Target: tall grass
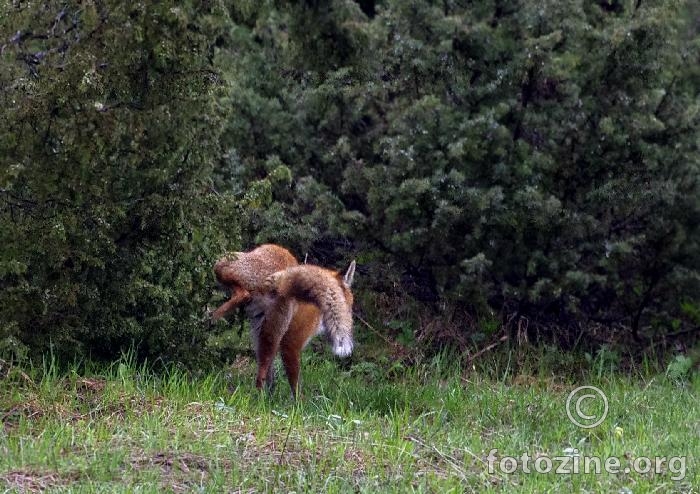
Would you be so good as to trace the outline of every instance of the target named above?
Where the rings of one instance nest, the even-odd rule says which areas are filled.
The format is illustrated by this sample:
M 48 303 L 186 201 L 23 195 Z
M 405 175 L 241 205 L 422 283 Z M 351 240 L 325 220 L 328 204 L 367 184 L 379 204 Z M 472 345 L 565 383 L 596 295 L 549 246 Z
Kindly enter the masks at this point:
M 0 487 L 21 491 L 50 489 L 83 492 L 181 491 L 234 492 L 272 491 L 321 492 L 696 492 L 700 481 L 697 458 L 700 447 L 700 378 L 671 379 L 657 369 L 641 369 L 630 377 L 615 373 L 604 356 L 575 358 L 551 355 L 543 348 L 527 356 L 521 352 L 499 353 L 469 369 L 462 369 L 454 356 L 441 355 L 412 367 L 358 361 L 342 370 L 335 362 L 309 352 L 304 359 L 303 398 L 294 404 L 283 378 L 270 396 L 253 388 L 253 363 L 241 361 L 221 372 L 195 376 L 175 367 L 157 372 L 128 355 L 106 368 L 83 362 L 62 372 L 50 358 L 38 368 L 3 367 L 0 384 Z M 684 479 L 666 467 L 657 473 L 547 474 L 517 470 L 510 474 L 500 471 L 501 458 L 526 454 L 534 459 L 567 456 L 619 458 L 624 469 L 640 457 L 686 457 Z M 580 384 L 596 385 L 609 397 L 609 415 L 599 426 L 584 430 L 571 423 L 564 408 L 568 394 Z M 581 365 L 563 379 L 552 367 Z M 587 412 L 599 413 L 599 404 L 590 403 Z

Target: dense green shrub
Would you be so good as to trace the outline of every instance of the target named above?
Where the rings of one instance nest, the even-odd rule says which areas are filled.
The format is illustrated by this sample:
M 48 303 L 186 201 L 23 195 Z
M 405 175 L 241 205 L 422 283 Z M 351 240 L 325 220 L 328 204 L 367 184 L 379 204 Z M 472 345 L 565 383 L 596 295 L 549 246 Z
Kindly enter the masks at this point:
M 21 355 L 29 350 L 110 355 L 135 342 L 142 356 L 203 357 L 191 348 L 206 348 L 203 313 L 211 291 L 211 262 L 222 251 L 265 241 L 281 242 L 312 261 L 339 266 L 352 255 L 360 260 L 359 299 L 384 310 L 383 317 L 405 334 L 425 329 L 414 313 L 434 317 L 430 327 L 489 319 L 469 326 L 491 334 L 501 321 L 527 321 L 530 330 L 547 330 L 564 344 L 620 328 L 630 335 L 692 334 L 700 305 L 699 195 L 700 54 L 698 8 L 693 2 L 549 1 L 308 0 L 300 1 L 71 2 L 50 0 L 39 4 L 4 2 L 0 16 L 0 352 Z
M 566 342 L 598 329 L 627 328 L 628 333 L 665 334 L 691 322 L 682 311 L 682 302 L 697 306 L 700 291 L 698 229 L 700 214 L 698 133 L 700 121 L 698 23 L 690 13 L 697 8 L 680 2 L 556 1 L 537 2 L 388 0 L 372 2 L 341 0 L 234 6 L 234 17 L 241 19 L 238 36 L 248 44 L 238 60 L 241 88 L 236 97 L 238 112 L 223 135 L 239 167 L 226 169 L 245 183 L 265 175 L 271 162 L 285 164 L 294 176 L 293 186 L 272 191 L 276 204 L 254 229 L 261 240 L 284 234 L 288 241 L 328 262 L 351 251 L 360 252 L 366 284 L 377 292 L 400 291 L 452 316 L 456 307 L 470 314 L 499 313 L 527 317 L 531 330 L 549 328 Z
M 198 358 L 203 344 L 203 316 L 211 288 L 210 268 L 214 257 L 239 243 L 238 203 L 229 196 L 214 194 L 210 176 L 220 154 L 219 134 L 232 108 L 218 104 L 231 91 L 219 66 L 218 44 L 222 44 L 231 26 L 226 10 L 219 1 L 155 2 L 51 2 L 4 2 L 0 14 L 0 350 L 18 356 L 46 351 L 51 346 L 57 355 L 113 356 L 134 343 L 141 357 Z

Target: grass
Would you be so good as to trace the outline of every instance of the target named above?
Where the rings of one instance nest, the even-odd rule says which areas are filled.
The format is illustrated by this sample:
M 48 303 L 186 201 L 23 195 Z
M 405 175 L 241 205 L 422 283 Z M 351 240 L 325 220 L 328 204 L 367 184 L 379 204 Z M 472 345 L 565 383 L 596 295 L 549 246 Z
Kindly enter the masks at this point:
M 24 492 L 48 490 L 83 492 L 469 492 L 696 492 L 700 483 L 697 456 L 700 451 L 700 378 L 674 382 L 663 375 L 627 377 L 593 370 L 575 383 L 538 373 L 512 375 L 507 368 L 464 372 L 452 360 L 443 356 L 411 368 L 359 362 L 342 369 L 333 361 L 308 351 L 303 366 L 303 399 L 295 405 L 283 379 L 272 396 L 258 393 L 252 385 L 254 364 L 243 358 L 224 372 L 197 377 L 178 370 L 157 374 L 125 358 L 103 370 L 87 366 L 60 374 L 52 364 L 39 369 L 0 368 L 0 489 Z M 638 457 L 684 457 L 684 478 L 680 480 L 680 461 L 648 473 L 535 473 L 535 458 L 544 469 L 547 459 L 577 454 L 581 457 L 619 458 L 622 469 L 631 468 Z M 565 405 L 568 394 L 580 384 L 596 385 L 609 399 L 609 415 L 598 427 L 579 429 L 567 419 Z M 500 471 L 505 455 L 520 458 L 528 453 L 531 473 Z M 600 403 L 582 402 L 583 411 L 594 415 L 602 410 Z

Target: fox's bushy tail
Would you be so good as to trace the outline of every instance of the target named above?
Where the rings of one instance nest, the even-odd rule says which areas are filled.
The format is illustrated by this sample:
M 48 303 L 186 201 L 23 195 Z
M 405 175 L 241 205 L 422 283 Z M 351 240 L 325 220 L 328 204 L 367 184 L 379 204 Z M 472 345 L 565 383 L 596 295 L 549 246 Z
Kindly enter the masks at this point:
M 324 328 L 332 346 L 333 352 L 340 357 L 345 357 L 351 355 L 353 348 L 353 321 L 352 314 L 353 296 L 350 290 L 354 275 L 355 265 L 354 260 L 345 276 L 340 274 L 314 265 L 302 265 L 291 267 L 273 274 L 266 281 L 266 289 L 272 295 L 288 299 L 295 299 L 316 305 L 320 310 Z

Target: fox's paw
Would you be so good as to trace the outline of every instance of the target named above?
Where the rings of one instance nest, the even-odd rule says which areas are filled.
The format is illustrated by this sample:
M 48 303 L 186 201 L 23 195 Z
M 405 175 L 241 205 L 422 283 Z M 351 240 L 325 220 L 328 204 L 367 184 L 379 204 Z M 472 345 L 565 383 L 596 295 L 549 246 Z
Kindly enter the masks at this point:
M 213 310 L 207 306 L 204 312 L 204 320 L 209 326 L 213 326 L 223 318 L 225 314 L 219 309 Z

